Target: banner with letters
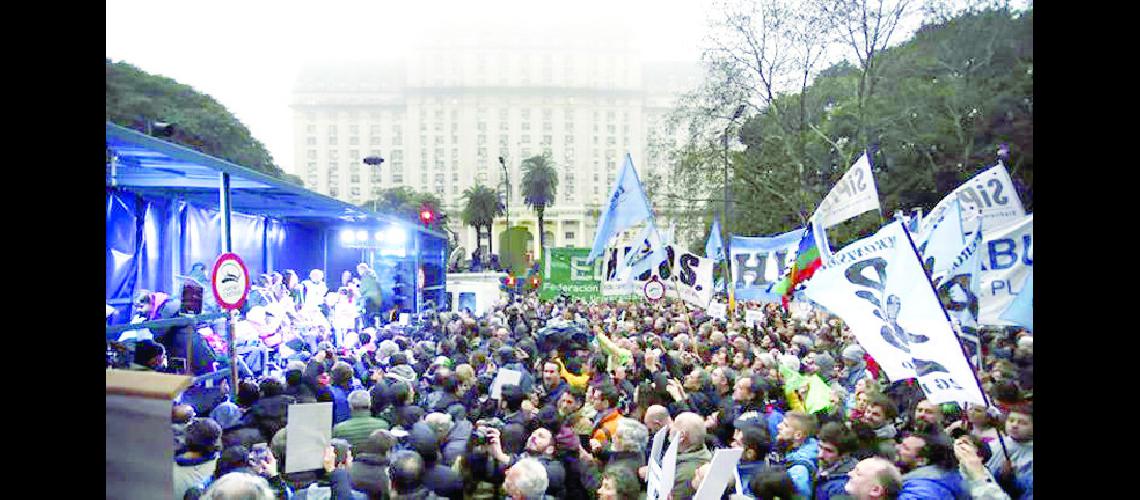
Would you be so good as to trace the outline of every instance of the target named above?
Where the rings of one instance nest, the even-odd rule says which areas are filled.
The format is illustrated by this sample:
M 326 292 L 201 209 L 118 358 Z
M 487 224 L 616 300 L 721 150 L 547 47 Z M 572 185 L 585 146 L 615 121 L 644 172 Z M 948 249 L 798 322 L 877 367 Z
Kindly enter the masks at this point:
M 601 295 L 607 297 L 620 297 L 641 298 L 645 284 L 655 275 L 666 287 L 666 297 L 678 297 L 695 306 L 703 308 L 707 307 L 714 293 L 712 273 L 715 261 L 687 251 L 680 251 L 671 246 L 666 246 L 662 257 L 655 259 L 647 270 L 635 277 L 623 272 L 620 262 L 619 252 L 628 252 L 628 249 L 613 249 L 614 263 L 612 272 L 608 270 L 604 274 L 608 278 L 601 283 Z
M 979 312 L 977 321 L 982 325 L 1012 325 L 1013 323 L 1000 319 L 1001 314 L 1007 309 L 1022 289 L 1032 269 L 1033 261 L 1032 241 L 1033 235 L 1033 215 L 1029 214 L 999 227 L 993 228 L 987 219 L 983 225 L 983 244 L 981 254 L 981 277 L 978 293 Z
M 975 228 L 975 220 L 980 216 L 984 221 L 984 230 L 988 231 L 1025 216 L 1025 210 L 1009 175 L 1003 164 L 999 163 L 967 181 L 953 191 L 937 204 L 923 221 L 919 234 L 928 234 L 935 221 L 940 220 L 942 212 L 950 208 L 951 203 L 956 200 L 960 203 L 961 215 L 961 228 Z
M 734 292 L 737 300 L 751 300 L 765 302 L 777 302 L 781 299 L 778 294 L 770 293 L 770 287 L 781 280 L 791 267 L 795 259 L 795 252 L 804 230 L 800 228 L 770 237 L 753 237 L 731 236 L 730 245 Z
M 804 295 L 843 318 L 864 348 L 880 365 L 892 381 L 915 377 L 929 399 L 937 403 L 952 401 L 983 404 L 983 399 L 959 343 L 900 221 L 896 221 L 885 226 L 872 236 L 857 241 L 837 252 L 807 283 Z
M 868 211 L 880 209 L 877 189 L 873 177 L 869 160 L 865 152 L 849 169 L 821 202 L 812 216 L 812 220 L 822 229 L 829 228 Z
M 592 265 L 588 259 L 590 248 L 564 247 L 549 248 L 545 256 L 543 268 L 543 279 L 539 294 L 540 299 L 549 300 L 556 298 L 562 295 L 589 300 L 599 299 L 601 295 L 600 290 L 602 266 L 602 261 L 595 261 Z

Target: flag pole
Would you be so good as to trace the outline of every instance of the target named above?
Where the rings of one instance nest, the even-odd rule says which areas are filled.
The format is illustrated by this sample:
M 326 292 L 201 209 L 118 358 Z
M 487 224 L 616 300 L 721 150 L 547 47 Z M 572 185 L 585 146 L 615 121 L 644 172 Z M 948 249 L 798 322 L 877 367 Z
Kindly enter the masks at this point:
M 955 335 L 955 339 L 959 346 L 961 352 L 971 370 L 971 373 L 986 405 L 991 406 L 990 400 L 983 388 L 974 365 L 970 360 L 960 336 Z M 953 331 L 953 323 L 941 302 L 937 290 L 927 276 L 927 282 L 935 296 L 938 302 L 939 307 L 948 323 L 951 324 Z M 921 257 L 906 226 L 899 221 L 901 227 L 914 254 L 920 263 L 922 262 Z M 1012 465 L 1009 453 L 1007 449 L 1000 429 L 995 428 L 998 434 L 998 440 L 1007 462 Z

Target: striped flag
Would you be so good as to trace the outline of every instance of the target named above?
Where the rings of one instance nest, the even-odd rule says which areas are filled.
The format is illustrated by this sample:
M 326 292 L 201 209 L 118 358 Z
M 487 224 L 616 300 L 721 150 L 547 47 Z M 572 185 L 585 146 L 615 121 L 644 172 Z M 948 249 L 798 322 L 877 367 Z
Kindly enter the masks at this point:
M 796 253 L 796 257 L 791 270 L 781 281 L 773 286 L 772 293 L 781 295 L 786 307 L 788 299 L 794 292 L 797 286 L 811 278 L 814 273 L 822 264 L 819 248 L 816 244 L 813 228 L 815 222 L 809 222 L 799 243 Z

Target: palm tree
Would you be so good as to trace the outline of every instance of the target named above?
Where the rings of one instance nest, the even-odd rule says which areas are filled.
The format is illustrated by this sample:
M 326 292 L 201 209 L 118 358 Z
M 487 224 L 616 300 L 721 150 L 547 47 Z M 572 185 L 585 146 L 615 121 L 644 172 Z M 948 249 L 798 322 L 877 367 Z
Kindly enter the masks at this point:
M 483 234 L 482 228 L 487 227 L 488 253 L 492 253 L 491 229 L 494 218 L 504 213 L 504 208 L 496 191 L 479 183 L 474 186 L 465 189 L 462 197 L 466 200 L 461 216 L 464 224 L 474 226 L 477 233 L 476 249 L 478 248 Z
M 538 229 L 540 240 L 540 252 L 544 252 L 545 246 L 544 215 L 545 207 L 554 205 L 558 181 L 557 172 L 549 156 L 544 154 L 525 159 L 522 164 L 523 170 L 522 191 L 524 202 L 536 212 L 538 220 Z

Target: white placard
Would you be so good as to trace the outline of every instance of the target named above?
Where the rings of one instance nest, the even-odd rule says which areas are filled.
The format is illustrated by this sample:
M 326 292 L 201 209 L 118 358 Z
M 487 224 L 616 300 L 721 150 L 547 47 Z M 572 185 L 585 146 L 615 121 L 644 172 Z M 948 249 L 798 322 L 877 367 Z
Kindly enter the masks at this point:
M 286 467 L 284 472 L 289 473 L 323 468 L 324 452 L 331 439 L 332 425 L 332 402 L 297 404 L 288 406 L 288 422 L 286 428 Z
M 743 453 L 743 449 L 717 449 L 713 455 L 707 473 L 696 492 L 693 500 L 716 500 L 721 498 L 730 481 L 735 479 L 736 467 Z
M 521 381 L 522 373 L 516 370 L 501 368 L 497 371 L 496 377 L 492 383 L 490 396 L 492 399 L 501 400 L 501 390 L 504 385 L 519 385 Z
M 672 434 L 669 446 L 661 460 L 660 467 L 654 460 L 650 460 L 648 467 L 647 480 L 648 485 L 647 500 L 658 500 L 667 498 L 672 491 L 675 475 L 679 441 L 679 434 Z
M 654 436 L 648 464 L 648 471 L 646 477 L 648 485 L 647 494 L 647 498 L 656 500 L 659 487 L 658 481 L 661 474 L 661 469 L 660 464 L 664 440 L 668 432 L 668 427 L 662 427 Z
M 727 304 L 719 302 L 714 302 L 709 305 L 707 311 L 708 315 L 713 318 L 718 319 L 725 320 L 727 313 Z
M 763 311 L 759 310 L 747 310 L 745 314 L 745 322 L 754 329 L 764 325 L 766 321 Z

